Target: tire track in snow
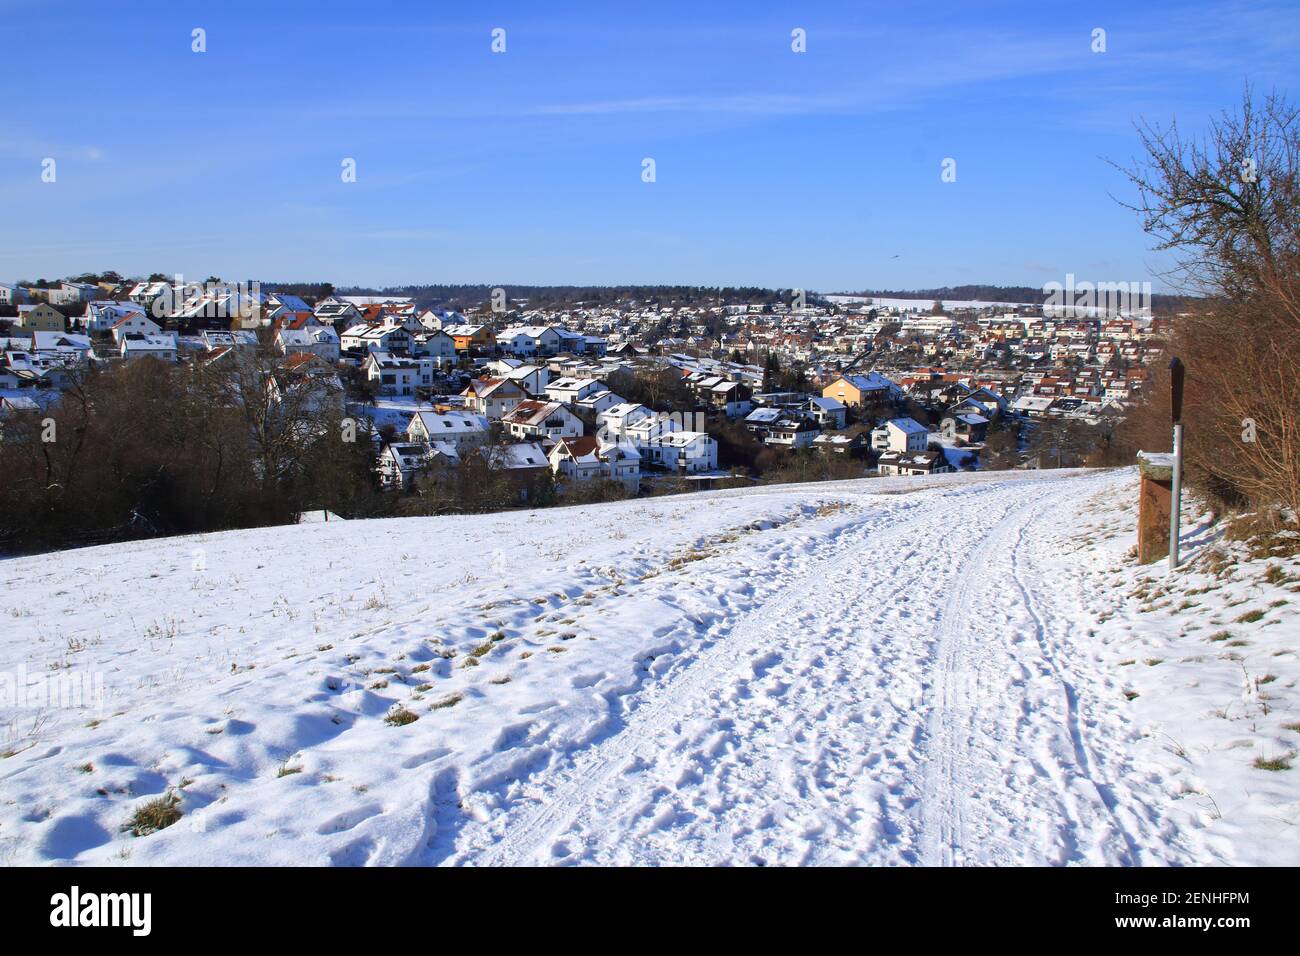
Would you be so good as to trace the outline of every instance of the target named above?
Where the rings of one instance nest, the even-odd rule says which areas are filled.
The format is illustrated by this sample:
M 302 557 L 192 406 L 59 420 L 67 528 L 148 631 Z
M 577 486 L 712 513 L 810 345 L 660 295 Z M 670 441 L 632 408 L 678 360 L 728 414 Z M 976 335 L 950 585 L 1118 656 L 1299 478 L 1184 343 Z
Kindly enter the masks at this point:
M 976 578 L 986 573 L 990 563 L 985 559 L 1004 541 L 1010 528 L 1033 519 L 1016 510 L 1012 501 L 978 547 L 968 555 L 950 589 L 937 626 L 926 729 L 926 761 L 923 777 L 920 843 L 922 863 L 933 867 L 964 864 L 967 841 L 964 792 L 969 791 L 969 768 L 960 762 L 977 756 L 972 723 L 973 674 L 965 666 L 965 631 L 972 629 L 971 607 L 986 588 L 976 588 Z
M 1077 691 L 1058 668 L 1039 668 L 1039 677 L 1051 681 L 1051 688 L 1038 687 L 1014 650 L 1015 639 L 1032 633 L 1042 657 L 1049 658 L 1046 622 L 1018 567 L 1019 555 L 1029 527 L 1077 494 L 1077 482 L 1070 482 L 1028 509 L 1012 510 L 995 525 L 954 582 L 939 625 L 928 726 L 921 820 L 922 860 L 927 866 L 1039 862 L 1030 854 L 1047 852 L 1056 841 L 1064 844 L 1070 862 L 1077 862 L 1083 850 L 1104 849 L 1118 834 L 1125 843 L 1119 859 L 1135 857 L 1132 839 L 1119 822 L 1106 789 L 1093 785 L 1096 802 L 1078 803 L 1066 784 L 1073 778 L 1094 782 L 1077 715 Z M 1051 713 L 1063 696 L 1067 703 L 1064 731 L 1072 742 L 1072 760 L 1058 758 L 1050 740 L 1043 746 L 1043 722 L 1025 716 Z M 1005 575 L 1016 585 L 1015 601 L 1003 608 L 975 605 L 978 596 L 995 594 Z M 998 812 L 1014 806 L 1014 820 Z M 1109 823 L 1100 831 L 1093 821 L 1103 818 Z M 1088 839 L 1081 849 L 1076 833 Z
M 908 507 L 871 515 L 857 525 L 841 532 L 834 547 L 795 579 L 786 582 L 781 592 L 748 612 L 691 661 L 682 673 L 642 691 L 643 699 L 618 733 L 573 758 L 572 767 L 559 773 L 560 780 L 543 783 L 542 804 L 517 820 L 509 821 L 498 842 L 469 857 L 472 862 L 498 865 L 534 862 L 545 844 L 584 826 L 604 794 L 620 773 L 637 761 L 650 767 L 658 760 L 662 737 L 671 736 L 671 728 L 688 719 L 710 692 L 748 680 L 735 663 L 766 647 L 786 648 L 790 639 L 790 623 L 808 603 L 807 584 L 825 589 L 825 570 L 842 566 L 845 555 L 864 543 L 866 553 L 885 555 L 898 540 L 923 540 L 950 524 L 949 517 L 959 501 L 968 497 L 979 511 L 1011 499 L 1002 512 L 1014 506 L 1022 491 L 1020 482 L 929 497 Z M 906 564 L 902 575 L 892 568 L 883 569 L 883 575 L 857 584 L 840 610 L 845 612 L 865 601 L 881 609 L 871 623 L 878 623 L 890 612 L 892 596 L 914 586 L 913 577 L 924 579 L 930 564 Z M 931 548 L 935 561 L 951 557 L 953 552 Z M 962 534 L 979 534 L 978 528 L 964 526 L 958 529 Z M 881 524 L 893 525 L 879 532 Z
M 779 593 L 752 609 L 692 660 L 682 673 L 643 692 L 645 698 L 617 734 L 574 758 L 573 768 L 543 796 L 543 802 L 522 819 L 509 822 L 503 836 L 469 861 L 489 865 L 518 865 L 534 862 L 543 845 L 569 831 L 581 816 L 588 813 L 604 787 L 627 766 L 638 750 L 647 745 L 653 750 L 664 726 L 684 720 L 710 687 L 723 685 L 723 677 L 735 671 L 737 659 L 768 644 L 780 647 L 787 635 L 783 629 L 807 599 L 806 585 L 820 585 L 826 570 L 840 565 L 845 553 L 862 544 L 874 550 L 895 539 L 915 535 L 921 511 L 930 521 L 951 513 L 956 501 L 979 492 L 963 489 L 868 515 L 861 523 L 841 533 L 833 550 L 817 559 L 797 578 L 787 581 Z M 897 519 L 902 511 L 904 522 L 879 530 Z
M 1064 721 L 1079 774 L 1093 789 L 1109 817 L 1116 833 L 1123 839 L 1126 848 L 1124 864 L 1134 866 L 1142 865 L 1139 848 L 1120 818 L 1112 786 L 1098 781 L 1085 739 L 1079 714 L 1078 693 L 1075 680 L 1057 660 L 1047 640 L 1048 628 L 1032 590 L 1026 583 L 1021 568 L 1025 539 L 1025 528 L 1021 527 L 1011 558 L 1012 577 L 1033 620 L 1035 639 L 1041 651 L 1043 666 L 1060 685 L 1066 702 Z

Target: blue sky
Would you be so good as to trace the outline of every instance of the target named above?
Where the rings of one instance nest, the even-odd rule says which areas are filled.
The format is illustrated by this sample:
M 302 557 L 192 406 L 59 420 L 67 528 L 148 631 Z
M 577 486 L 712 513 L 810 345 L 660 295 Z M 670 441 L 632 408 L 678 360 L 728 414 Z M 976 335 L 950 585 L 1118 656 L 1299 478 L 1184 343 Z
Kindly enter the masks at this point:
M 1109 197 L 1130 194 L 1107 160 L 1127 161 L 1135 151 L 1134 121 L 1143 116 L 1198 130 L 1210 113 L 1238 102 L 1245 82 L 1300 97 L 1300 3 L 1276 3 L 643 3 L 358 3 L 0 0 L 0 22 L 8 55 L 0 92 L 0 281 L 106 269 L 380 285 L 421 282 L 750 284 L 826 291 L 984 282 L 1040 286 L 1050 280 L 1154 281 L 1168 261 L 1153 253 L 1134 216 Z M 191 52 L 193 28 L 207 30 L 207 53 Z M 490 52 L 494 27 L 506 29 L 506 54 Z M 807 53 L 790 51 L 794 27 L 806 29 Z M 357 182 L 341 182 L 342 159 L 356 159 Z M 1095 27 L 1106 29 L 1106 53 L 1089 50 Z M 956 159 L 957 182 L 941 182 L 941 162 Z M 57 182 L 40 181 L 45 157 L 57 161 Z M 655 159 L 657 182 L 640 180 L 645 157 Z

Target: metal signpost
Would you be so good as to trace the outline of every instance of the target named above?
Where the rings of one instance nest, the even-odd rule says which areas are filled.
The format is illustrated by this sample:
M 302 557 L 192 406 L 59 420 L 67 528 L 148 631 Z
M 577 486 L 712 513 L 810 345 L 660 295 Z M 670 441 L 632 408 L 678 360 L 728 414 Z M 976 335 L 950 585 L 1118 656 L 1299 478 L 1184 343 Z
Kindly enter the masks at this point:
M 1183 428 L 1181 420 L 1185 366 L 1177 356 L 1170 361 L 1171 400 L 1173 431 L 1173 455 L 1168 566 L 1170 571 L 1175 571 L 1179 563 L 1179 547 L 1182 463 L 1183 445 Z

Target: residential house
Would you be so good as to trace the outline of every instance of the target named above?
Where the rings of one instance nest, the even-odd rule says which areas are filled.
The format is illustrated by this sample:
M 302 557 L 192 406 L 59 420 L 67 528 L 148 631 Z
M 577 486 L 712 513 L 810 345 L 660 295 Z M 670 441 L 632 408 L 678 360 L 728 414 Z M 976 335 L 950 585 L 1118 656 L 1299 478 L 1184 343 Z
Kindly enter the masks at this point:
M 600 389 L 586 394 L 571 403 L 573 408 L 577 410 L 585 410 L 593 415 L 598 415 L 606 410 L 626 403 L 622 397 L 607 389 Z
M 459 454 L 456 446 L 444 442 L 408 441 L 387 443 L 378 456 L 376 466 L 382 487 L 389 490 L 401 490 L 409 487 L 414 479 L 434 469 L 439 463 L 454 467 L 459 464 Z
M 430 358 L 440 367 L 449 366 L 455 362 L 456 355 L 455 340 L 445 332 L 436 329 L 413 333 L 411 350 L 414 355 Z
M 0 283 L 0 303 L 7 306 L 16 305 L 20 303 L 25 302 L 27 297 L 24 289 L 17 285 Z
M 456 350 L 462 352 L 491 349 L 496 343 L 495 335 L 491 328 L 485 325 L 455 325 L 442 329 L 453 338 Z
M 563 338 L 555 326 L 513 326 L 502 330 L 496 337 L 497 343 L 504 352 L 518 356 L 558 355 Z
M 596 416 L 596 424 L 599 431 L 603 434 L 615 436 L 627 436 L 629 426 L 644 420 L 654 418 L 656 413 L 644 405 L 627 402 L 607 408 Z
M 275 345 L 277 352 L 285 355 L 300 352 L 311 353 L 328 362 L 337 362 L 340 356 L 340 338 L 331 326 L 320 325 L 299 328 L 281 328 L 276 332 Z
M 877 403 L 891 399 L 899 392 L 898 387 L 888 379 L 876 372 L 871 372 L 864 374 L 842 374 L 822 390 L 822 397 L 834 399 L 844 405 L 851 407 L 860 407 Z
M 912 451 L 888 451 L 881 455 L 877 462 L 878 473 L 882 476 L 911 476 L 947 473 L 954 471 L 941 450 L 931 451 L 927 450 L 918 452 Z
M 177 355 L 176 339 L 173 335 L 159 334 L 145 334 L 133 333 L 121 337 L 118 341 L 121 359 L 128 361 L 143 358 L 153 358 L 169 362 L 175 362 Z
M 863 432 L 852 436 L 841 434 L 822 433 L 812 443 L 813 448 L 825 454 L 859 458 L 864 456 L 869 446 L 869 440 L 868 433 Z
M 640 455 L 632 446 L 620 443 L 603 443 L 595 436 L 560 439 L 552 449 L 549 456 L 551 467 L 558 477 L 571 481 L 609 480 L 618 482 L 634 492 L 640 485 Z
M 735 418 L 746 414 L 753 408 L 752 389 L 744 383 L 735 381 L 719 381 L 701 393 L 700 397 L 713 409 L 729 418 Z
M 379 351 L 389 353 L 397 352 L 409 353 L 411 349 L 411 333 L 401 326 L 393 324 L 374 325 L 358 324 L 347 329 L 341 336 L 341 348 L 348 351 L 363 352 Z
M 598 392 L 609 392 L 608 387 L 598 379 L 590 378 L 583 378 L 563 377 L 550 382 L 545 386 L 545 393 L 548 398 L 568 404 L 572 403 Z M 619 403 L 615 402 L 605 406 L 608 408 Z
M 706 433 L 689 431 L 675 431 L 658 436 L 651 444 L 656 450 L 656 459 L 659 464 L 681 473 L 697 473 L 717 470 L 718 448 L 716 440 Z
M 91 354 L 91 342 L 89 336 L 74 333 L 54 332 L 38 332 L 32 332 L 31 350 L 39 356 L 70 365 L 78 365 L 84 363 Z
M 16 327 L 20 328 L 27 332 L 42 331 L 62 332 L 66 330 L 66 318 L 62 313 L 47 303 L 40 303 L 32 305 L 19 305 L 17 309 L 18 313 L 15 323 Z
M 107 332 L 122 319 L 134 314 L 145 315 L 144 307 L 131 302 L 102 301 L 89 303 L 83 316 L 75 318 L 71 322 L 89 334 Z
M 239 351 L 254 351 L 258 346 L 258 340 L 256 332 L 249 330 L 223 330 L 205 329 L 200 333 L 200 337 L 208 351 L 214 351 L 218 349 L 231 349 Z
M 466 405 L 474 411 L 493 420 L 500 420 L 521 402 L 527 399 L 523 389 L 515 382 L 502 378 L 473 379 L 461 394 L 466 400 Z
M 787 410 L 777 407 L 765 407 L 756 408 L 747 415 L 743 422 L 745 428 L 752 433 L 760 440 L 765 440 L 775 426 L 788 416 Z
M 144 312 L 131 312 L 125 314 L 112 325 L 110 331 L 115 342 L 120 346 L 121 341 L 128 336 L 157 336 L 164 335 L 163 329 Z
M 1011 410 L 1021 415 L 1032 417 L 1045 417 L 1059 399 L 1049 395 L 1031 395 L 1019 396 L 1011 405 Z M 1113 396 L 1106 394 L 1108 398 Z
M 383 351 L 370 351 L 361 366 L 368 380 L 377 386 L 379 394 L 386 396 L 415 396 L 418 389 L 427 389 L 432 386 L 434 365 L 431 359 L 406 356 L 395 356 Z
M 800 416 L 782 418 L 772 425 L 764 439 L 764 443 L 771 446 L 799 449 L 811 446 L 820 433 L 818 426 L 808 418 Z
M 318 320 L 337 329 L 341 328 L 347 329 L 357 325 L 361 322 L 361 313 L 354 304 L 346 301 L 336 300 L 332 298 L 319 302 L 313 313 Z
M 631 493 L 639 491 L 641 455 L 631 444 L 620 442 L 600 442 L 600 457 L 606 469 L 606 479 L 621 483 Z
M 409 441 L 447 442 L 460 449 L 483 445 L 489 440 L 491 432 L 489 420 L 481 415 L 465 411 L 447 410 L 443 411 L 421 411 L 414 414 L 407 427 L 406 436 Z
M 520 386 L 529 396 L 541 396 L 545 394 L 545 389 L 550 379 L 550 372 L 546 366 L 525 364 L 517 366 L 508 371 L 503 372 L 501 377 L 507 378 Z
M 321 420 L 343 416 L 346 405 L 346 395 L 342 381 L 333 367 L 311 353 L 300 352 L 286 356 L 268 379 L 267 389 L 273 404 L 278 407 L 295 406 L 302 416 Z
M 517 405 L 501 419 L 507 433 L 518 439 L 558 441 L 562 439 L 583 436 L 583 423 L 561 403 L 532 400 L 524 400 Z
M 516 486 L 521 501 L 526 501 L 539 478 L 552 468 L 547 456 L 541 445 L 534 442 L 519 442 L 496 447 L 491 457 L 492 465 L 510 479 Z
M 845 405 L 836 399 L 825 397 L 812 397 L 804 408 L 808 414 L 823 430 L 839 430 L 845 428 L 847 410 Z
M 558 477 L 571 481 L 584 481 L 597 480 L 606 476 L 606 469 L 600 457 L 600 441 L 593 435 L 571 438 L 564 438 L 559 440 L 552 449 L 548 457 L 553 470 Z
M 904 453 L 925 452 L 929 443 L 929 431 L 927 427 L 909 418 L 897 418 L 885 422 L 872 431 L 872 449 L 878 451 L 890 451 Z
M 940 423 L 940 432 L 945 439 L 965 444 L 985 442 L 989 420 L 981 415 L 971 412 L 945 416 Z

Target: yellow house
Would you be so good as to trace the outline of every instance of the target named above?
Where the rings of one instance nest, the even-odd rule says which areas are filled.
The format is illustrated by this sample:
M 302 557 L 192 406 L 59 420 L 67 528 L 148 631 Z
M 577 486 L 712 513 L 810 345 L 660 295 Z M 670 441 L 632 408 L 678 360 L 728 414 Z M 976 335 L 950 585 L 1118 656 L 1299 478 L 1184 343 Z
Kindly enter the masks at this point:
M 875 372 L 871 372 L 864 375 L 852 374 L 842 375 L 822 390 L 822 397 L 835 399 L 846 406 L 859 407 L 886 399 L 895 391 L 896 387 L 892 382 Z
M 29 307 L 20 306 L 16 325 L 26 331 L 66 332 L 66 320 L 63 314 L 45 302 Z

